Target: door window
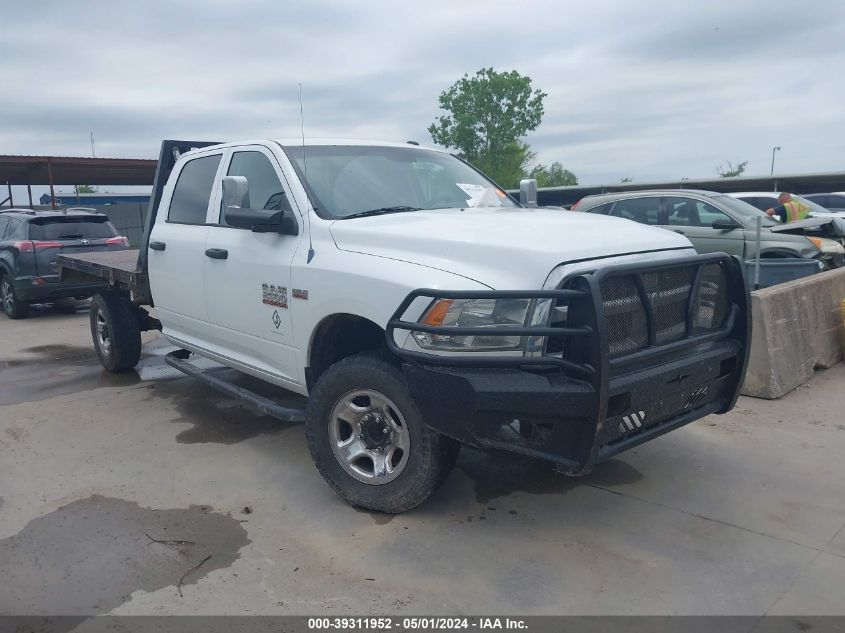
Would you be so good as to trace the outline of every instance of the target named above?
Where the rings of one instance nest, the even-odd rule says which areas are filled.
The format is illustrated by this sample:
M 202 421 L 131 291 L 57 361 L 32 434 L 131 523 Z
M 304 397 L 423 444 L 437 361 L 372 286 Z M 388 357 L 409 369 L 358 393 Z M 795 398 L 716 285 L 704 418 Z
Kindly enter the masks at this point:
M 185 164 L 180 174 L 171 201 L 167 221 L 173 223 L 205 225 L 208 207 L 214 180 L 222 155 L 217 154 L 194 159 Z
M 609 202 L 586 210 L 590 213 L 602 214 L 606 215 L 610 212 L 612 205 L 613 207 L 613 202 Z
M 671 226 L 702 227 L 711 227 L 715 220 L 733 222 L 731 217 L 711 204 L 696 199 L 681 197 L 667 197 L 668 217 L 667 223 Z
M 272 164 L 266 155 L 257 151 L 241 151 L 233 154 L 228 171 L 227 176 L 242 176 L 247 178 L 249 189 L 249 208 L 282 211 L 286 213 L 292 213 L 292 209 L 280 180 Z M 221 212 L 219 222 L 222 226 L 227 226 L 221 204 Z
M 643 224 L 654 225 L 659 225 L 659 197 L 654 196 L 619 200 L 614 205 L 610 215 L 627 219 Z
M 10 223 L 10 218 L 0 218 L 0 240 L 2 240 L 6 232 L 7 227 Z

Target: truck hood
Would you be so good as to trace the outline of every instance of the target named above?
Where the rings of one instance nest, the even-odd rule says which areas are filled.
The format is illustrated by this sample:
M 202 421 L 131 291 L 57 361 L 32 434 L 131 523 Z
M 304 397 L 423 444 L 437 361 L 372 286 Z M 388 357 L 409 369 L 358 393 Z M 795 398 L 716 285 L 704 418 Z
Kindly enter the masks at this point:
M 562 263 L 633 253 L 690 248 L 691 244 L 686 238 L 673 232 L 607 216 L 557 210 L 513 208 L 474 208 L 470 209 L 444 209 L 403 213 L 334 221 L 330 230 L 338 249 L 405 261 L 454 273 L 498 289 L 540 288 L 551 270 Z

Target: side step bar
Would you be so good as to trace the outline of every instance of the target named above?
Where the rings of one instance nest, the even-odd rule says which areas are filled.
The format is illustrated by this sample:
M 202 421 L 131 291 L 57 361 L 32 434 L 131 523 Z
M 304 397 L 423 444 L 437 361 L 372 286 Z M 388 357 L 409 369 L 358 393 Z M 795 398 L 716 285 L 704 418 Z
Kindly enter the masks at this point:
M 239 400 L 258 412 L 288 422 L 305 422 L 305 410 L 282 406 L 271 400 L 246 389 L 211 375 L 186 360 L 189 354 L 186 350 L 176 350 L 165 355 L 166 364 L 186 374 L 203 382 L 214 389 Z

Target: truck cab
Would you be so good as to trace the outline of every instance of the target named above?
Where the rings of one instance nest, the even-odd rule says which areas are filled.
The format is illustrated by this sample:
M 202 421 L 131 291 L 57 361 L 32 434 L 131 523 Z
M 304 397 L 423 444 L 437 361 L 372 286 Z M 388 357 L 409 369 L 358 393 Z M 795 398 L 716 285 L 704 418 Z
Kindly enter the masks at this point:
M 145 254 L 149 291 L 102 297 L 92 308 L 92 333 L 101 358 L 108 359 L 100 333 L 112 334 L 108 353 L 118 353 L 124 327 L 109 316 L 140 309 L 138 296 L 153 304 L 162 334 L 186 355 L 198 354 L 309 398 L 304 416 L 309 447 L 321 475 L 350 504 L 384 512 L 400 512 L 418 505 L 442 482 L 454 464 L 460 444 L 506 450 L 546 460 L 563 474 L 586 474 L 595 463 L 708 414 L 727 412 L 735 402 L 747 362 L 749 328 L 747 292 L 738 262 L 724 254 L 696 255 L 687 239 L 672 232 L 601 216 L 525 207 L 467 163 L 446 152 L 404 143 L 302 139 L 217 144 L 180 154 L 152 210 Z M 131 368 L 134 350 L 114 370 Z M 139 315 L 129 329 L 149 319 Z

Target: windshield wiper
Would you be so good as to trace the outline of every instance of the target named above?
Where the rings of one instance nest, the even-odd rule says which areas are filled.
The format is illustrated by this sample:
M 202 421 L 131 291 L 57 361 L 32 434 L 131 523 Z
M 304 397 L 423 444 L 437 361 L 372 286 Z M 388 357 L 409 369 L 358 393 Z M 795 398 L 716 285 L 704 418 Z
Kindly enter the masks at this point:
M 79 239 L 83 237 L 83 235 L 81 234 L 65 234 L 63 235 L 59 235 L 57 239 Z
M 358 212 L 343 217 L 338 219 L 348 219 L 397 213 L 418 211 L 422 209 L 410 206 L 393 206 L 391 207 L 385 207 Z

